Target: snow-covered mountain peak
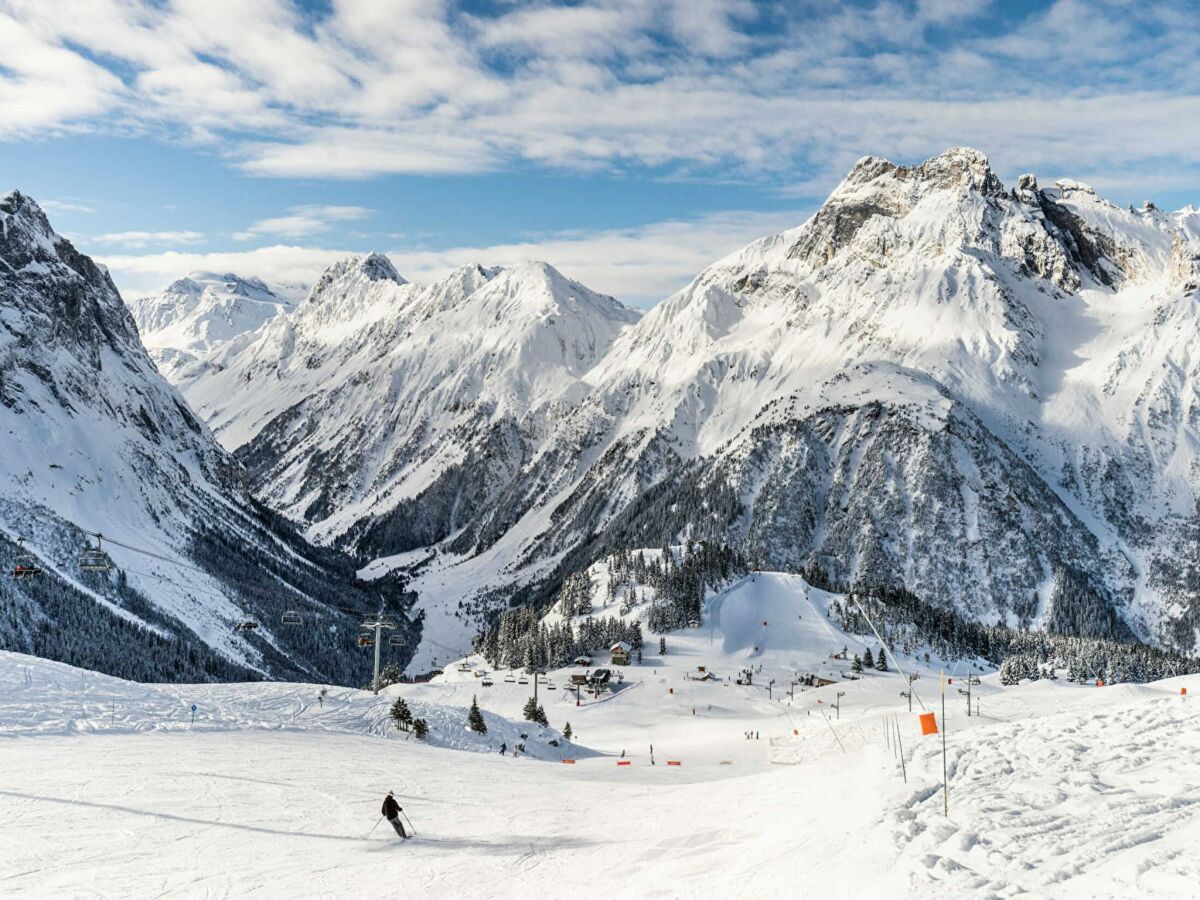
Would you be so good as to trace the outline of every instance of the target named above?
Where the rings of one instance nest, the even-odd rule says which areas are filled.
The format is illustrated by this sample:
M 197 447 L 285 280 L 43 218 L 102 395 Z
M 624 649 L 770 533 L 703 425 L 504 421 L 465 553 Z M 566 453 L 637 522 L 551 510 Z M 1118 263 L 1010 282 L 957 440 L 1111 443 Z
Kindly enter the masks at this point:
M 12 190 L 0 197 L 0 222 L 3 226 L 3 232 L 7 238 L 10 230 L 24 234 L 28 237 L 36 236 L 49 237 L 53 235 L 53 231 L 44 213 L 35 201 L 18 190 Z
M 550 316 L 556 313 L 591 315 L 626 323 L 635 321 L 638 315 L 624 306 L 613 297 L 597 293 L 564 275 L 551 265 L 541 261 L 529 261 L 501 269 L 482 291 L 480 300 L 498 315 L 510 315 L 529 314 Z
M 935 244 L 944 245 L 944 232 L 948 227 L 974 233 L 977 226 L 956 222 L 950 210 L 960 210 L 961 218 L 978 220 L 983 197 L 997 197 L 1003 193 L 1004 187 L 991 169 L 986 156 L 975 150 L 959 146 L 914 166 L 902 166 L 877 157 L 863 157 L 833 192 L 819 211 L 806 225 L 786 254 L 814 268 L 823 266 L 848 247 L 871 220 L 880 217 L 877 227 L 884 227 L 886 221 L 905 218 L 927 199 L 933 201 L 924 218 L 936 229 Z M 871 233 L 868 242 L 883 248 L 891 244 L 887 235 Z
M 165 289 L 164 293 L 184 294 L 197 296 L 208 290 L 219 290 L 224 293 L 258 299 L 263 295 L 270 295 L 270 299 L 275 299 L 275 295 L 263 280 L 254 276 L 241 276 L 234 273 L 220 273 L 199 271 L 191 273 L 173 282 Z
M 12 190 L 0 198 L 0 254 L 14 270 L 27 270 L 34 274 L 48 274 L 52 269 L 62 275 L 65 268 L 84 278 L 99 276 L 111 285 L 106 271 L 78 252 L 70 242 L 55 232 L 43 210 L 33 199 L 17 190 Z
M 350 256 L 336 262 L 327 268 L 313 286 L 306 302 L 313 302 L 331 294 L 345 293 L 364 283 L 389 282 L 396 284 L 406 284 L 406 280 L 400 275 L 386 256 L 373 252 L 369 254 Z
M 144 344 L 161 370 L 176 382 L 195 375 L 194 369 L 199 358 L 212 353 L 241 336 L 255 331 L 279 313 L 292 307 L 292 302 L 282 296 L 286 288 L 278 292 L 259 278 L 231 273 L 194 272 L 173 282 L 160 293 L 128 302 Z

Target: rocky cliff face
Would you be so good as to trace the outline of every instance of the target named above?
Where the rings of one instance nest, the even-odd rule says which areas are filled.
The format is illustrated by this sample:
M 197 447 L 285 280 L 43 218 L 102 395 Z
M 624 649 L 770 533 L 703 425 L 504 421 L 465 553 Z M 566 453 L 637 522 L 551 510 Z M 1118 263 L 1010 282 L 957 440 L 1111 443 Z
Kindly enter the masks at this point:
M 327 604 L 378 606 L 378 594 L 355 589 L 348 560 L 306 544 L 292 528 L 248 495 L 245 473 L 158 372 L 139 339 L 134 320 L 105 272 L 56 233 L 33 200 L 14 191 L 0 198 L 0 436 L 0 556 L 9 570 L 18 552 L 15 539 L 23 537 L 45 573 L 33 579 L 2 579 L 1 645 L 133 677 L 202 680 L 214 677 L 300 675 L 344 682 L 361 680 L 351 641 L 356 622 Z M 79 528 L 154 554 L 135 553 L 114 543 L 109 549 L 115 568 L 106 574 L 80 571 L 79 556 L 89 543 Z M 308 627 L 290 631 L 281 626 L 281 613 L 289 607 L 303 608 Z M 256 634 L 235 632 L 233 625 L 247 619 L 261 623 Z M 318 622 L 333 629 L 317 638 L 313 629 Z

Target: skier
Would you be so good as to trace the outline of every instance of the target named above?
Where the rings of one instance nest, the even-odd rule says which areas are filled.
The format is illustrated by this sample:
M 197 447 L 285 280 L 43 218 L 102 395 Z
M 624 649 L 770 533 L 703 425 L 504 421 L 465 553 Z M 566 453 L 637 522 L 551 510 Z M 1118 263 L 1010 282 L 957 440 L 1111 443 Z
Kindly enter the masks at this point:
M 503 741 L 499 753 L 503 757 L 507 750 L 507 744 Z
M 408 838 L 400 818 L 400 813 L 402 809 L 395 800 L 393 791 L 389 791 L 382 804 L 382 815 L 386 817 L 398 835 L 403 839 Z

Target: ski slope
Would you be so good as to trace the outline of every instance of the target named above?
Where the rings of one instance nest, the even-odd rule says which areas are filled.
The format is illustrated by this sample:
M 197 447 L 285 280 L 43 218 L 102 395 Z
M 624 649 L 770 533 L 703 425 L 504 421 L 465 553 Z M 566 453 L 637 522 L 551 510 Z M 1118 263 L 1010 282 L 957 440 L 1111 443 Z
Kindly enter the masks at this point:
M 896 673 L 868 672 L 853 682 L 831 652 L 872 646 L 840 632 L 823 613 L 829 597 L 792 576 L 759 572 L 711 598 L 705 627 L 668 635 L 666 657 L 648 640 L 643 664 L 626 667 L 619 690 L 598 702 L 563 689 L 571 669 L 549 673 L 556 690 L 539 689 L 552 729 L 519 721 L 531 687 L 515 673 L 492 672 L 493 688 L 454 665 L 428 684 L 390 686 L 377 697 L 358 691 L 299 684 L 137 685 L 27 656 L 0 652 L 0 745 L 6 776 L 0 791 L 0 889 L 4 897 L 150 896 L 498 898 L 590 896 L 712 898 L 780 896 L 859 897 L 874 890 L 892 897 L 1189 898 L 1200 881 L 1200 783 L 1193 774 L 1200 741 L 1195 698 L 1200 677 L 1109 687 L 1045 681 L 1005 688 L 989 673 L 972 690 L 980 715 L 966 717 L 960 677 L 947 687 L 949 817 L 943 814 L 941 739 L 922 736 Z M 387 710 L 397 695 L 433 725 L 427 744 L 388 728 Z M 385 823 L 372 830 L 386 790 L 395 790 L 418 836 L 401 844 Z M 901 657 L 899 663 L 918 674 L 916 703 L 940 710 L 936 665 Z M 781 680 L 796 669 L 840 680 L 819 689 L 779 690 Z M 464 728 L 472 695 L 485 710 L 486 736 Z M 733 683 L 742 667 L 756 670 L 753 686 Z M 527 754 L 500 756 L 524 734 Z M 720 678 L 695 682 L 700 664 Z M 575 742 L 560 740 L 569 721 Z

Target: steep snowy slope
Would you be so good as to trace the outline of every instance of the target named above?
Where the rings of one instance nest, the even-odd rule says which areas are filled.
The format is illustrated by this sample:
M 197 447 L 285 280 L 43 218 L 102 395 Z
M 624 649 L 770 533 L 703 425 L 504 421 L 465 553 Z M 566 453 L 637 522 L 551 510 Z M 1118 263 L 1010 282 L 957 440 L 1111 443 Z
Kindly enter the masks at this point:
M 0 581 L 0 641 L 6 646 L 137 678 L 201 680 L 303 672 L 336 681 L 359 677 L 353 662 L 354 617 L 328 608 L 328 602 L 365 610 L 378 607 L 380 592 L 355 587 L 347 559 L 307 545 L 290 527 L 247 495 L 244 470 L 225 452 L 156 369 L 141 344 L 132 317 L 106 273 L 52 230 L 44 214 L 30 198 L 14 191 L 0 198 L 0 555 L 7 576 Z M 90 545 L 79 529 L 99 533 L 122 546 L 105 545 L 116 567 L 107 572 L 80 571 L 80 555 Z M 18 560 L 20 536 L 44 572 L 33 578 L 8 578 Z M 307 627 L 287 629 L 280 624 L 283 610 L 301 607 Z M 236 622 L 262 620 L 253 636 L 232 631 Z
M 197 272 L 177 280 L 158 294 L 127 301 L 139 331 L 142 342 L 162 372 L 177 386 L 195 376 L 188 371 L 201 358 L 212 353 L 240 335 L 257 330 L 266 321 L 294 306 L 294 302 L 289 296 L 295 288 L 269 286 L 258 278 L 246 278 L 233 274 Z

